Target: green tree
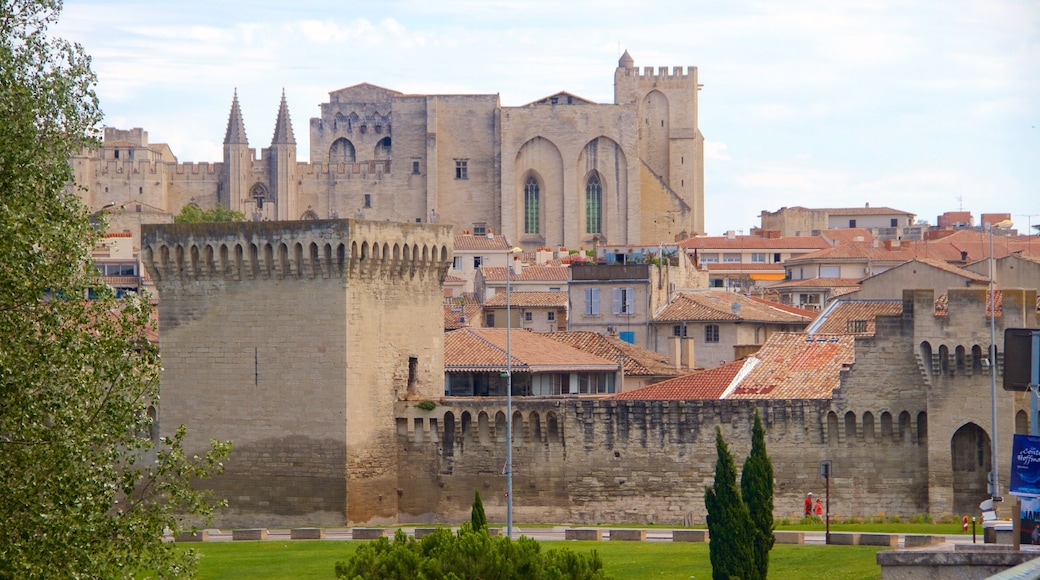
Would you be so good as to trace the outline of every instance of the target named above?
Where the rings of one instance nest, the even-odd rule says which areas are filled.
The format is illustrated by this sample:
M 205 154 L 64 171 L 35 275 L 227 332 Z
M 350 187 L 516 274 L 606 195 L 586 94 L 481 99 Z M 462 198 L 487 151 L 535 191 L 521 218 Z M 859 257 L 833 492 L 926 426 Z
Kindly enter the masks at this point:
M 118 301 L 110 290 L 96 288 L 97 300 L 83 300 L 95 282 L 90 251 L 101 233 L 92 226 L 88 211 L 69 187 L 73 175 L 68 160 L 71 153 L 96 145 L 100 115 L 89 58 L 81 47 L 47 34 L 61 11 L 61 0 L 6 0 L 0 7 L 0 378 L 0 578 L 132 577 L 141 571 L 160 578 L 191 575 L 194 558 L 162 540 L 164 529 L 181 530 L 183 520 L 177 514 L 205 514 L 211 505 L 206 496 L 190 488 L 188 481 L 217 471 L 229 446 L 217 445 L 204 457 L 186 458 L 181 445 L 182 432 L 159 443 L 150 434 L 149 404 L 156 402 L 159 368 L 157 349 L 144 338 L 150 315 L 148 300 L 133 295 Z
M 244 221 L 244 216 L 243 212 L 232 210 L 219 205 L 212 209 L 204 210 L 194 203 L 190 203 L 182 207 L 182 210 L 174 218 L 175 223 L 229 222 L 239 222 Z
M 476 531 L 487 530 L 488 526 L 488 523 L 479 493 L 479 490 L 475 490 L 475 498 L 472 505 L 471 512 L 471 525 L 473 530 Z
M 712 566 L 713 580 L 756 580 L 760 577 L 753 561 L 752 540 L 754 532 L 748 509 L 741 498 L 737 483 L 735 463 L 719 427 L 716 427 L 716 443 L 717 459 L 713 486 L 706 488 L 705 497 L 709 535 L 709 556 Z
M 773 497 L 773 468 L 766 450 L 765 432 L 760 415 L 756 410 L 752 435 L 752 443 L 749 455 L 743 466 L 741 476 L 741 496 L 748 509 L 754 530 L 753 553 L 755 565 L 761 578 L 767 578 L 769 553 L 774 544 Z

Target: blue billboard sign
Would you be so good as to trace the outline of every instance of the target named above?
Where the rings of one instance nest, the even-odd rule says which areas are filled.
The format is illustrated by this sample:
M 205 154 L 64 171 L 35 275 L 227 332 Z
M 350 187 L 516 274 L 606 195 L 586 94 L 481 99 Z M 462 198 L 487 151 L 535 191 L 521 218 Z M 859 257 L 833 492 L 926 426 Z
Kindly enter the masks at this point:
M 1014 495 L 1027 496 L 1040 496 L 1040 436 L 1020 434 L 1014 434 L 1012 465 L 1010 480 L 1010 493 Z

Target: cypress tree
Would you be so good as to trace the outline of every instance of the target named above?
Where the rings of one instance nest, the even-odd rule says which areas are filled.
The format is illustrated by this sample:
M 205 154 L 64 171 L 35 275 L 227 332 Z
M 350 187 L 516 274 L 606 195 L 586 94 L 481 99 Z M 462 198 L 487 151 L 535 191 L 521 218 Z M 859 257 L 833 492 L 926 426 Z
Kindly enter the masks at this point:
M 759 413 L 756 411 L 752 436 L 752 446 L 748 457 L 743 467 L 741 478 L 741 496 L 748 508 L 754 530 L 753 555 L 754 563 L 761 578 L 767 578 L 769 552 L 774 544 L 773 497 L 773 471 L 771 460 L 766 452 L 765 433 Z
M 742 501 L 737 483 L 735 463 L 718 426 L 716 432 L 717 459 L 713 486 L 706 488 L 705 497 L 709 535 L 709 551 L 713 580 L 729 580 L 733 578 L 745 580 L 759 580 L 758 570 L 753 561 L 752 539 L 754 533 L 748 508 Z
M 475 498 L 472 505 L 471 514 L 471 524 L 474 532 L 487 529 L 488 525 L 481 499 L 478 490 L 475 490 Z

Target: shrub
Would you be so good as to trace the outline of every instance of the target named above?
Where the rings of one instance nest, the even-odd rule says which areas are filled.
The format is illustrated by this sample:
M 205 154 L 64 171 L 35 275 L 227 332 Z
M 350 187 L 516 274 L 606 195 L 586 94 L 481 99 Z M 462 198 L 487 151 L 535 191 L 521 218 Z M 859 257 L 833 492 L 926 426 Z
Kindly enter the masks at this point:
M 488 524 L 483 506 L 478 490 L 475 490 L 475 498 L 472 505 L 471 514 L 471 527 L 473 531 L 486 531 L 488 527 Z
M 416 406 L 418 408 L 425 411 L 431 411 L 437 407 L 436 403 L 431 400 L 424 400 L 417 403 Z

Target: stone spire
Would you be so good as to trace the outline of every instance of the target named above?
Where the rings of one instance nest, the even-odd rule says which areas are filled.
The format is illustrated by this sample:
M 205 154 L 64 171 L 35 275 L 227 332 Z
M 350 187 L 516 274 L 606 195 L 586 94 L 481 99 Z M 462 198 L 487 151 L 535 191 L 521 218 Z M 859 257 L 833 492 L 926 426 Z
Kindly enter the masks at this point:
M 618 64 L 619 68 L 623 68 L 626 69 L 634 67 L 634 60 L 626 49 L 623 54 L 620 58 Z
M 271 145 L 282 144 L 295 144 L 295 140 L 288 108 L 284 90 L 283 88 L 274 134 Z
M 248 144 L 247 138 L 240 108 L 237 96 L 237 89 L 235 89 L 232 105 L 228 121 L 224 144 Z

